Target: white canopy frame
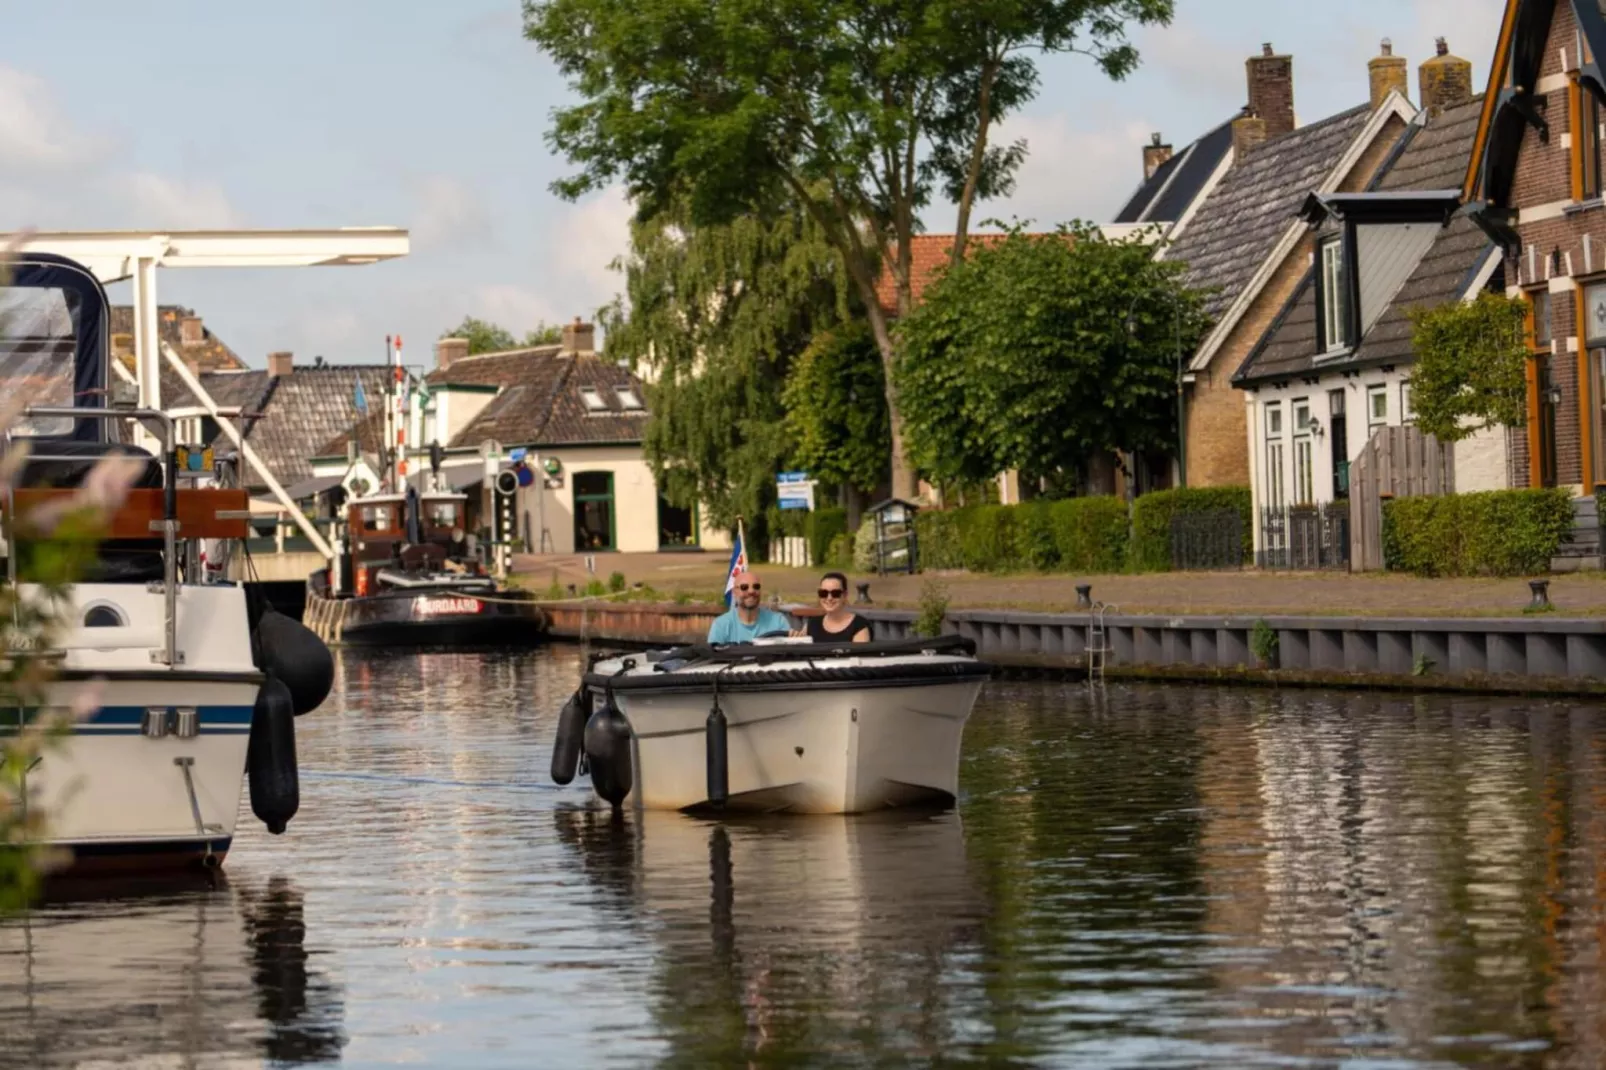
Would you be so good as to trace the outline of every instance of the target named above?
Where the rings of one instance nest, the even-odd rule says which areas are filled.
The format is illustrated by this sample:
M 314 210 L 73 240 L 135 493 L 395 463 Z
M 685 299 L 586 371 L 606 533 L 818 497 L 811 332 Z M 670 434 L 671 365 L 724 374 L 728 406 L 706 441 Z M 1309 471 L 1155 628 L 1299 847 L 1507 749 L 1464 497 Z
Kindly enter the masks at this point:
M 159 335 L 156 268 L 227 268 L 356 266 L 405 257 L 411 250 L 408 230 L 394 227 L 344 227 L 323 229 L 150 231 L 40 231 L 0 234 L 0 248 L 53 253 L 73 259 L 89 268 L 103 284 L 129 279 L 133 282 L 135 365 L 134 376 L 141 408 L 160 409 L 162 347 Z M 243 456 L 326 558 L 333 558 L 333 551 L 233 427 L 221 418 L 218 422 L 241 448 Z M 175 354 L 166 357 L 207 411 L 217 414 L 216 404 Z M 129 376 L 114 359 L 114 374 Z

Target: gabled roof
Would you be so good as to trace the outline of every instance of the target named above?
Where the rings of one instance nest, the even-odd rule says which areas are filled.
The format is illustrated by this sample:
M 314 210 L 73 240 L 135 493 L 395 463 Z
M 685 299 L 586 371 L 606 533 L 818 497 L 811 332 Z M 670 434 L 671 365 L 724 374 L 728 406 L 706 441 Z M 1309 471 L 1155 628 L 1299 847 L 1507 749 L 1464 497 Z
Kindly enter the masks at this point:
M 384 393 L 394 374 L 389 365 L 366 364 L 362 365 L 327 365 L 294 369 L 290 374 L 271 378 L 271 388 L 261 405 L 262 417 L 252 425 L 247 439 L 278 480 L 286 486 L 312 477 L 311 458 L 342 429 L 349 429 L 359 416 L 354 407 L 355 385 L 360 379 L 370 411 L 384 404 Z M 211 389 L 209 380 L 202 383 Z
M 1487 218 L 1487 212 L 1508 209 L 1515 173 L 1515 165 L 1526 128 L 1560 122 L 1560 116 L 1547 118 L 1536 105 L 1535 99 L 1555 10 L 1560 3 L 1570 3 L 1587 52 L 1595 58 L 1579 64 L 1579 82 L 1606 103 L 1606 76 L 1599 65 L 1606 56 L 1606 19 L 1597 0 L 1507 0 L 1471 155 L 1462 177 L 1463 199 Z
M 183 320 L 197 318 L 192 309 L 175 305 L 159 306 L 157 319 L 160 339 L 169 345 L 186 360 L 193 362 L 199 371 L 241 370 L 247 367 L 245 362 L 202 323 L 200 342 L 185 344 L 183 337 Z M 111 312 L 111 334 L 113 357 L 133 369 L 134 310 L 132 306 L 113 306 Z
M 642 384 L 622 366 L 591 353 L 569 353 L 554 345 L 459 358 L 446 368 L 433 371 L 425 379 L 430 386 L 469 384 L 497 386 L 500 392 L 446 446 L 468 448 L 490 438 L 508 446 L 563 446 L 638 443 L 644 438 L 647 409 L 626 410 L 618 391 L 626 387 L 645 405 Z M 591 410 L 582 397 L 582 387 L 593 391 L 603 407 Z
M 1229 163 L 1232 153 L 1232 122 L 1230 118 L 1195 141 L 1156 170 L 1154 174 L 1144 181 L 1115 218 L 1114 222 L 1122 224 L 1155 223 L 1173 224 L 1184 218 L 1195 201 L 1208 193 L 1214 179 L 1224 164 Z
M 1189 364 L 1194 372 L 1204 368 L 1305 232 L 1297 213 L 1310 192 L 1333 192 L 1392 118 L 1409 121 L 1415 112 L 1400 94 L 1392 93 L 1375 111 L 1365 104 L 1268 141 L 1247 154 L 1210 193 L 1189 226 L 1163 256 L 1188 263 L 1187 284 L 1208 292 L 1204 309 L 1216 322 Z
M 1491 260 L 1498 262 L 1499 254 L 1490 240 L 1469 218 L 1457 217 L 1445 226 L 1353 351 L 1341 358 L 1318 361 L 1315 269 L 1308 271 L 1282 314 L 1234 376 L 1234 383 L 1244 386 L 1284 376 L 1373 365 L 1408 363 L 1414 359 L 1409 312 L 1413 307 L 1438 305 L 1465 298 L 1487 279 Z M 1380 200 L 1393 194 L 1407 204 L 1419 201 L 1417 191 L 1439 191 L 1463 172 L 1473 144 L 1482 103 L 1476 98 L 1429 120 L 1419 116 L 1404 146 L 1367 197 Z
M 918 306 L 926 289 L 950 260 L 954 238 L 953 234 L 915 235 L 911 241 L 911 292 L 913 305 Z M 877 280 L 877 298 L 883 310 L 889 315 L 897 315 L 897 286 L 891 270 L 884 266 Z M 967 240 L 967 250 L 1001 241 L 1006 236 L 996 233 L 971 233 Z

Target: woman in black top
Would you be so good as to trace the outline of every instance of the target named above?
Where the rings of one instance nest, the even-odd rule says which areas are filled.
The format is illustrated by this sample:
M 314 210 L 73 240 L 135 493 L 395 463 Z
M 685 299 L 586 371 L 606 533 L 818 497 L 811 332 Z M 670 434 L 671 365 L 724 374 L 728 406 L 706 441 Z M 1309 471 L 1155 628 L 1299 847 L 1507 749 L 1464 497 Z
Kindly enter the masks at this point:
M 848 608 L 846 599 L 847 577 L 840 572 L 831 572 L 822 577 L 817 593 L 824 612 L 823 616 L 807 618 L 805 628 L 808 637 L 815 642 L 868 642 L 872 639 L 870 622 Z

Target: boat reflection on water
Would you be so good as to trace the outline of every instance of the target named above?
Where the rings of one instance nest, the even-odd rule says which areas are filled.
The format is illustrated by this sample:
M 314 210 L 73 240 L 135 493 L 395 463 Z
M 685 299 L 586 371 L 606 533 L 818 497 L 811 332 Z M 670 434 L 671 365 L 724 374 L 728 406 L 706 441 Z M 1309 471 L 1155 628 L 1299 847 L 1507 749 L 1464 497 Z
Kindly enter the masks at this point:
M 152 886 L 55 886 L 45 907 L 0 924 L 0 1067 L 157 1066 L 259 1067 L 264 1063 L 299 1065 L 339 1061 L 345 1041 L 342 991 L 309 965 L 302 894 L 287 880 L 275 879 L 260 887 L 232 886 L 220 876 Z
M 792 1056 L 874 1051 L 931 1059 L 949 1047 L 961 1016 L 953 1005 L 953 973 L 977 951 L 988 905 L 971 872 L 958 813 L 885 812 L 851 817 L 826 815 L 710 821 L 672 812 L 638 811 L 622 817 L 597 809 L 559 809 L 555 815 L 558 834 L 574 851 L 607 916 L 657 944 L 650 1009 L 671 1051 L 664 1065 L 705 1066 L 784 1062 Z

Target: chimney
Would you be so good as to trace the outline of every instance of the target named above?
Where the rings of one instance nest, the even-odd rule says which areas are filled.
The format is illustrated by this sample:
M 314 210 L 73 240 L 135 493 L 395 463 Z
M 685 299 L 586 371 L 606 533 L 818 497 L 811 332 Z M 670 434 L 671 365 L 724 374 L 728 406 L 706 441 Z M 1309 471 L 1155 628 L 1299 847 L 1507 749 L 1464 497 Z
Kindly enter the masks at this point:
M 1265 142 L 1268 136 L 1266 120 L 1245 109 L 1244 113 L 1232 122 L 1232 142 L 1234 163 L 1240 162 L 1254 149 Z
M 1421 104 L 1431 117 L 1438 115 L 1448 108 L 1465 103 L 1473 97 L 1472 66 L 1470 62 L 1450 54 L 1444 37 L 1436 38 L 1436 55 L 1421 65 L 1419 75 Z
M 1143 162 L 1145 181 L 1152 178 L 1159 169 L 1173 157 L 1173 146 L 1162 143 L 1162 135 L 1154 132 L 1151 136 L 1151 143 L 1143 149 Z
M 594 353 L 594 324 L 582 322 L 581 317 L 575 317 L 573 323 L 565 326 L 562 331 L 561 348 L 564 354 Z
M 1405 58 L 1393 55 L 1391 40 L 1385 38 L 1381 43 L 1380 55 L 1369 61 L 1368 66 L 1372 110 L 1377 111 L 1392 92 L 1397 92 L 1408 100 L 1408 65 Z
M 287 376 L 291 374 L 293 369 L 293 353 L 285 351 L 270 352 L 267 358 L 268 372 L 270 376 L 277 377 Z
M 180 333 L 181 341 L 184 346 L 193 346 L 202 344 L 205 339 L 202 317 L 192 315 L 185 315 L 180 320 Z
M 449 367 L 455 362 L 468 356 L 470 343 L 467 339 L 450 337 L 439 339 L 435 345 L 437 369 L 444 369 Z
M 1265 139 L 1273 139 L 1293 131 L 1295 126 L 1291 56 L 1275 54 L 1272 45 L 1268 43 L 1263 45 L 1263 55 L 1250 58 L 1246 63 L 1248 86 L 1248 105 L 1251 113 L 1265 122 Z

